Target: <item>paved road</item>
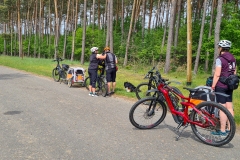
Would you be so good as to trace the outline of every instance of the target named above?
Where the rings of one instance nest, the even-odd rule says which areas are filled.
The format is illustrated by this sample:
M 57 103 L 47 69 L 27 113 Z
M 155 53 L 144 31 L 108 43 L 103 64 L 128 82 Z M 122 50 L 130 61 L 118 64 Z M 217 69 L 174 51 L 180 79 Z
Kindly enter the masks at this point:
M 171 159 L 214 159 L 228 159 L 230 160 L 239 159 L 240 155 L 240 135 L 236 134 L 234 138 L 229 144 L 222 147 L 214 147 L 203 144 L 199 142 L 191 131 L 189 126 L 183 134 L 179 141 L 175 141 L 176 134 L 174 131 L 175 124 L 169 114 L 162 124 L 156 128 L 151 130 L 139 130 L 134 128 L 129 122 L 128 115 L 130 108 L 134 102 L 116 97 L 90 97 L 85 89 L 77 87 L 69 88 L 66 85 L 55 82 L 48 78 L 38 76 L 6 67 L 0 66 L 0 145 L 0 160 L 23 160 L 27 159 L 68 160 L 80 160 L 84 159 L 91 160 L 131 160 L 135 159 L 140 160 Z

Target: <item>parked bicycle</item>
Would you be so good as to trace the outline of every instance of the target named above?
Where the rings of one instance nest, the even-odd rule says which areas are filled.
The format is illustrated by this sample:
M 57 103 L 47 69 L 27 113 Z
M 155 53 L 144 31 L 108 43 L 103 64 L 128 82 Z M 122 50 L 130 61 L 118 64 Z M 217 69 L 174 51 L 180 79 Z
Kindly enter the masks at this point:
M 150 129 L 155 127 L 161 123 L 165 119 L 168 107 L 173 117 L 174 121 L 178 124 L 177 129 L 178 135 L 175 140 L 178 140 L 184 129 L 190 124 L 193 132 L 203 143 L 214 146 L 221 146 L 226 144 L 230 142 L 234 137 L 236 128 L 233 116 L 231 114 L 225 107 L 220 104 L 216 102 L 210 101 L 205 101 L 198 104 L 191 103 L 191 96 L 199 90 L 183 87 L 190 92 L 189 96 L 185 96 L 177 91 L 173 90 L 171 86 L 169 86 L 170 83 L 160 77 L 158 88 L 151 91 L 154 93 L 152 97 L 148 97 L 138 100 L 132 107 L 129 113 L 129 117 L 131 124 L 137 128 L 142 129 Z M 213 132 L 220 130 L 220 123 L 219 114 L 220 112 L 225 115 L 228 119 L 228 128 L 229 130 L 225 136 L 218 135 L 214 135 Z M 166 104 L 158 97 L 163 94 L 166 101 Z M 212 92 L 210 94 L 220 94 L 222 93 Z M 179 99 L 183 99 L 184 101 L 179 102 Z M 184 128 L 180 131 L 178 130 L 182 127 Z M 203 93 L 208 94 L 210 93 Z M 180 104 L 181 106 L 177 105 Z M 191 110 L 191 112 L 188 111 Z
M 148 92 L 146 91 L 157 88 L 159 71 L 157 69 L 154 73 L 155 67 L 154 67 L 149 71 L 148 72 L 144 78 L 145 79 L 149 79 L 149 81 L 147 82 L 140 83 L 136 88 L 135 93 L 136 91 L 136 96 L 138 99 L 138 100 L 147 96 L 152 96 L 150 95 L 154 93 Z
M 160 81 L 159 80 L 161 79 L 161 75 L 159 71 L 155 68 L 157 67 L 154 67 L 149 71 L 148 72 L 144 78 L 145 79 L 149 79 L 149 81 L 147 82 L 140 83 L 136 88 L 135 93 L 136 91 L 136 96 L 138 99 L 139 100 L 145 97 L 149 96 L 153 96 L 154 92 L 149 92 L 149 90 L 156 89 Z M 174 87 L 171 88 L 180 94 L 182 94 L 180 90 L 178 88 Z M 164 96 L 159 94 L 159 98 L 163 101 L 165 102 L 165 100 Z M 172 94 L 169 95 L 173 96 Z M 167 79 L 164 80 L 167 81 Z
M 100 94 L 104 97 L 106 97 L 108 89 L 106 78 L 105 76 L 101 74 L 102 70 L 102 69 L 97 70 L 99 71 L 96 82 L 96 91 L 99 96 Z M 85 86 L 87 90 L 89 90 L 90 78 L 91 77 L 87 77 L 84 82 L 84 86 Z
M 69 68 L 69 65 L 65 64 L 64 65 L 63 63 L 61 68 L 60 61 L 63 61 L 64 59 L 58 57 L 52 61 L 56 61 L 57 62 L 57 66 L 52 70 L 52 76 L 54 80 L 54 81 L 59 82 L 60 80 L 60 83 L 63 82 L 66 84 L 67 84 L 67 79 L 66 81 L 67 76 L 67 72 Z

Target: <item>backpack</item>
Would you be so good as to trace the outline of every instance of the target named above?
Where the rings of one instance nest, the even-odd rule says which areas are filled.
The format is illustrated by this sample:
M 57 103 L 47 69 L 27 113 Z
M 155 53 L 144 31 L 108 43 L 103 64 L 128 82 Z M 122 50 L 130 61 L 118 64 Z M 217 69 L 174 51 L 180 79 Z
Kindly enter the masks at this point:
M 190 101 L 196 105 L 197 105 L 202 102 L 205 101 L 212 101 L 216 102 L 216 97 L 214 93 L 211 92 L 213 91 L 212 88 L 209 86 L 199 86 L 193 89 L 198 89 L 198 91 L 192 93 L 191 92 L 189 96 L 191 99 Z M 205 106 L 205 108 L 204 108 L 208 113 L 212 115 L 213 114 L 216 116 L 214 117 L 219 117 L 219 112 L 217 108 L 214 108 L 210 106 Z
M 206 82 L 206 86 L 207 86 L 211 87 L 212 85 L 213 80 L 213 76 L 211 76 L 207 78 Z
M 234 90 L 238 88 L 239 84 L 239 76 L 232 73 L 227 77 L 220 77 L 219 79 L 220 83 L 221 81 L 222 83 L 227 85 L 229 90 Z M 227 59 L 225 57 L 221 57 L 228 61 L 229 66 L 231 62 Z

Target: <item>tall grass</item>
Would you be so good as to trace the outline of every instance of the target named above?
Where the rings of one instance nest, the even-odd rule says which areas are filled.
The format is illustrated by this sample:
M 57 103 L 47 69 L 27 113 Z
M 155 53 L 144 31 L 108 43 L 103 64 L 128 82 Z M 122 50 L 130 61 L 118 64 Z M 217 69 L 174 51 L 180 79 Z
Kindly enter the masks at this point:
M 26 58 L 28 57 L 21 58 L 19 57 L 0 56 L 0 65 L 2 65 L 33 73 L 33 74 L 40 75 L 48 77 L 52 77 L 52 69 L 56 66 L 56 62 L 53 62 L 52 59 Z M 117 86 L 115 91 L 118 96 L 121 96 L 135 100 L 137 100 L 134 92 L 126 92 L 125 87 L 124 89 L 123 83 L 127 81 L 130 82 L 136 86 L 142 82 L 148 81 L 143 79 L 145 75 L 153 66 L 136 64 L 136 65 L 129 67 L 124 68 L 119 65 L 119 69 L 117 72 Z M 188 91 L 183 89 L 184 86 L 186 86 L 187 76 L 185 67 L 176 69 L 176 71 L 168 74 L 163 74 L 163 65 L 160 64 L 158 67 L 159 70 L 162 75 L 162 77 L 167 78 L 172 81 L 171 85 L 179 88 L 182 92 L 185 95 L 189 94 Z M 235 121 L 236 119 L 237 124 L 240 124 L 240 98 L 239 100 L 240 92 L 240 88 L 235 90 L 233 96 L 234 102 Z M 191 85 L 186 87 L 193 88 L 201 85 L 205 85 L 206 79 L 210 74 L 200 73 L 197 75 L 193 75 Z M 84 64 L 85 65 L 80 65 L 79 61 L 74 61 L 64 60 L 62 63 L 68 64 L 73 67 L 82 67 L 86 69 L 88 68 L 88 63 Z

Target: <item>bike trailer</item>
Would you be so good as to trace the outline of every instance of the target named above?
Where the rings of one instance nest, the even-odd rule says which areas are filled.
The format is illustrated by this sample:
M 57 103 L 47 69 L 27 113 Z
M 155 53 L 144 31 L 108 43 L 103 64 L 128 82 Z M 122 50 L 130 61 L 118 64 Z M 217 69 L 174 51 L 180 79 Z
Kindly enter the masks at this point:
M 67 72 L 67 76 L 68 86 L 70 87 L 75 83 L 79 83 L 83 85 L 83 84 L 85 80 L 85 69 L 84 69 L 80 67 L 70 67 Z

